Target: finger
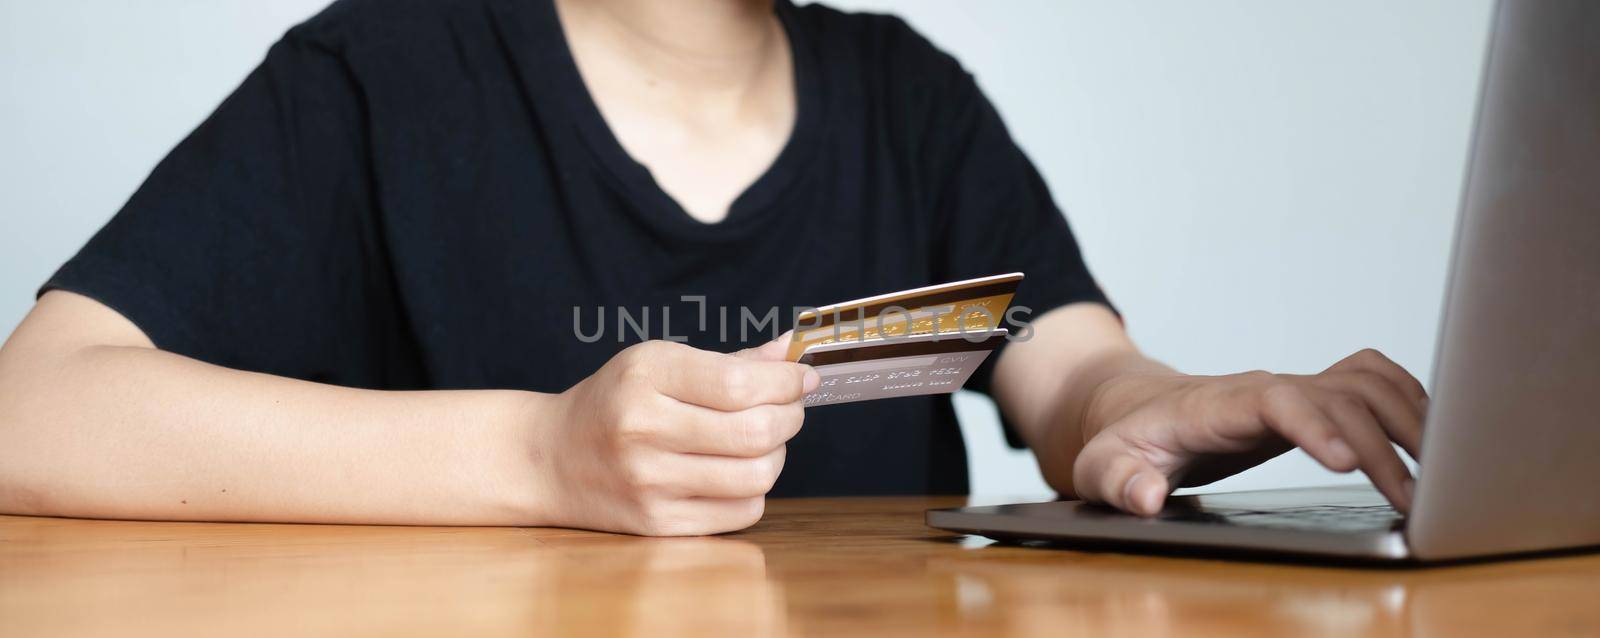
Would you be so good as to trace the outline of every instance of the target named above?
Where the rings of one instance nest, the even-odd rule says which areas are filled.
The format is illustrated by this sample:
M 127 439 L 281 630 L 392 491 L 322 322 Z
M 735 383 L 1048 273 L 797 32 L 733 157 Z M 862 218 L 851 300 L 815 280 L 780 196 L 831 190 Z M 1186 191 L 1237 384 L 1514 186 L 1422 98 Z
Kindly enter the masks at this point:
M 1370 410 L 1359 400 L 1343 395 L 1336 395 L 1325 403 L 1325 410 L 1339 426 L 1344 436 L 1350 443 L 1359 458 L 1359 466 L 1380 492 L 1401 512 L 1408 512 L 1410 508 L 1414 479 Z
M 700 510 L 707 519 L 712 522 L 710 533 L 716 534 L 739 531 L 757 524 L 764 514 L 765 497 L 753 497 L 752 498 L 736 499 L 699 498 L 691 499 L 690 504 Z
M 748 348 L 737 352 L 733 355 L 746 360 L 759 361 L 786 361 L 788 347 L 794 331 L 790 330 L 784 333 L 775 339 L 753 348 Z
M 1350 472 L 1358 466 L 1358 455 L 1333 419 L 1314 403 L 1303 389 L 1293 384 L 1283 383 L 1271 387 L 1263 392 L 1261 415 L 1264 425 L 1302 449 L 1327 468 L 1339 472 Z
M 1425 413 L 1428 400 L 1426 389 L 1418 379 L 1388 357 L 1377 350 L 1368 348 L 1355 353 L 1329 367 L 1326 372 L 1364 370 L 1378 374 L 1393 383 L 1416 407 L 1420 416 Z
M 1423 416 L 1417 406 L 1406 397 L 1399 388 L 1386 378 L 1371 374 L 1356 373 L 1336 375 L 1322 375 L 1317 383 L 1357 396 L 1367 403 L 1385 432 L 1414 458 L 1420 458 Z
M 1119 437 L 1110 434 L 1094 437 L 1080 454 L 1074 466 L 1074 489 L 1079 497 L 1087 501 L 1106 504 L 1132 514 L 1149 517 L 1159 514 L 1170 489 L 1170 482 L 1164 473 L 1139 455 Z
M 665 411 L 660 425 L 653 434 L 655 446 L 671 452 L 749 458 L 763 456 L 782 446 L 799 432 L 804 420 L 804 407 L 797 403 L 767 404 L 735 412 L 727 412 L 681 403 Z
M 694 498 L 668 499 L 653 507 L 651 512 L 636 526 L 638 533 L 653 536 L 690 536 L 726 533 L 747 528 L 759 521 L 764 512 L 765 497 L 731 498 Z
M 817 385 L 819 380 L 815 371 L 808 366 L 782 361 L 755 361 L 674 344 L 679 347 L 662 349 L 660 357 L 650 376 L 657 391 L 684 402 L 724 411 L 736 411 L 764 404 L 781 404 L 797 401 Z
M 742 458 L 720 456 L 678 454 L 662 462 L 662 468 L 675 476 L 672 494 L 681 497 L 724 498 L 746 498 L 762 496 L 771 490 L 783 468 L 787 449 L 781 446 L 760 457 Z

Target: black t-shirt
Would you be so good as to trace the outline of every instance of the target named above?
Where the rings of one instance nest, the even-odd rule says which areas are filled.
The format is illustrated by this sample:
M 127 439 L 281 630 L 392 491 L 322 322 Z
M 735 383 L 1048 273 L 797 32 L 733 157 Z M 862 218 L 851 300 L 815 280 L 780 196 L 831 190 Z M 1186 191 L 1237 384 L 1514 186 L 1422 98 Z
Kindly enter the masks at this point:
M 817 305 L 944 281 L 1014 271 L 1028 274 L 1014 302 L 1040 312 L 1077 301 L 1105 302 L 1047 188 L 966 71 L 897 18 L 777 4 L 792 46 L 799 104 L 794 132 L 776 160 L 733 204 L 725 221 L 707 225 L 688 216 L 618 144 L 581 81 L 550 0 L 344 0 L 288 32 L 237 90 L 161 163 L 121 211 L 44 286 L 92 296 L 130 319 L 162 349 L 220 365 L 345 386 L 391 389 L 509 388 L 558 393 L 590 374 L 646 330 L 651 338 L 680 337 L 697 347 L 728 352 L 765 341 L 792 324 L 795 306 Z M 964 448 L 948 395 L 810 408 L 773 495 L 963 493 L 968 485 Z M 968 387 L 986 391 L 989 373 L 982 369 Z M 775 307 L 778 325 L 756 326 Z M 631 319 L 618 329 L 618 307 Z

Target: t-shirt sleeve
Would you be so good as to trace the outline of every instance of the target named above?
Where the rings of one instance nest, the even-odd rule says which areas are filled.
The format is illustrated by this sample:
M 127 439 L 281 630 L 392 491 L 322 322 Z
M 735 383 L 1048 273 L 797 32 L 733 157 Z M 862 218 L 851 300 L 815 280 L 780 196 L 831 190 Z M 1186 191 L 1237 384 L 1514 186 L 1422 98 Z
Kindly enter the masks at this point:
M 162 349 L 216 364 L 298 378 L 369 387 L 393 385 L 391 355 L 399 347 L 392 288 L 375 219 L 363 111 L 356 84 L 339 58 L 323 47 L 296 39 L 292 33 L 271 48 L 263 63 L 204 122 L 163 159 L 122 209 L 39 290 L 66 290 L 94 298 L 131 320 Z
M 927 57 L 920 65 L 926 77 L 922 95 L 928 115 L 920 124 L 925 128 L 919 135 L 926 189 L 935 217 L 932 252 L 941 282 L 1012 272 L 1026 273 L 1011 306 L 1016 321 L 1029 321 L 1064 305 L 1086 302 L 1112 306 L 1088 270 L 1073 233 L 1038 171 L 1011 137 L 997 111 L 980 90 L 973 77 L 952 58 L 923 41 Z M 989 394 L 994 366 L 1005 346 L 1001 346 L 970 379 L 965 387 Z M 1014 446 L 1022 447 L 1008 423 L 1005 435 Z

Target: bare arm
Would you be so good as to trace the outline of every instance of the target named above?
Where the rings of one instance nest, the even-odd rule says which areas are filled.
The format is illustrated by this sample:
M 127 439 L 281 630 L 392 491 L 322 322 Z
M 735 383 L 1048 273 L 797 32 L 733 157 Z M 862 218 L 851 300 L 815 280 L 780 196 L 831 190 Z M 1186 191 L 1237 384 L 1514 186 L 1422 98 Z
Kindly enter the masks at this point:
M 1221 376 L 1184 375 L 1139 353 L 1112 312 L 1098 304 L 1074 304 L 1048 312 L 1033 322 L 1034 338 L 1008 346 L 997 365 L 994 384 L 996 399 L 1035 453 L 1046 480 L 1059 492 L 1153 516 L 1173 487 L 1207 483 L 1251 467 L 1298 445 L 1329 469 L 1344 472 L 1360 468 L 1401 511 L 1409 507 L 1413 480 L 1390 441 L 1417 456 L 1427 393 L 1414 377 L 1376 351 L 1363 350 L 1314 375 L 1284 375 L 1257 371 Z
M 88 298 L 59 291 L 46 294 L 0 351 L 0 511 L 30 514 L 184 520 L 347 522 L 435 524 L 502 524 L 525 520 L 536 499 L 517 471 L 519 450 L 502 442 L 517 441 L 519 424 L 548 397 L 522 392 L 386 392 L 351 389 L 228 369 L 157 350 L 138 328 L 115 312 Z
M 0 351 L 0 513 L 179 520 L 495 525 L 559 525 L 653 534 L 709 533 L 747 527 L 761 515 L 761 499 L 781 468 L 783 443 L 800 428 L 802 387 L 816 383 L 803 366 L 768 360 L 763 350 L 725 356 L 673 344 L 646 344 L 626 351 L 593 376 L 561 396 L 517 391 L 391 392 L 351 389 L 223 368 L 155 349 L 138 327 L 94 300 L 60 291 L 47 293 Z

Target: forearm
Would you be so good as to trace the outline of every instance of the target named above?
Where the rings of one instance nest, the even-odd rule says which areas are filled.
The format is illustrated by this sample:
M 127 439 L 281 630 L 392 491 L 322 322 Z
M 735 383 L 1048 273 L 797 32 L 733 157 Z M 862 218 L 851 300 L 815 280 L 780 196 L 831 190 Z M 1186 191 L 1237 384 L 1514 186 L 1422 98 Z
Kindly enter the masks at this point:
M 429 524 L 536 524 L 536 486 L 524 482 L 528 451 L 520 445 L 547 396 L 519 392 L 387 392 L 351 389 L 221 368 L 150 348 L 89 345 L 22 369 L 14 358 L 0 373 L 0 510 L 9 513 L 141 519 Z
M 998 403 L 1035 454 L 1044 477 L 1051 487 L 1064 495 L 1073 496 L 1073 463 L 1100 421 L 1091 416 L 1116 410 L 1115 404 L 1130 403 L 1129 391 L 1136 393 L 1140 383 L 1107 384 L 1114 379 L 1169 379 L 1177 373 L 1167 366 L 1144 356 L 1126 335 L 1119 320 L 1107 309 L 1096 304 L 1080 304 L 1061 308 L 1039 317 L 1032 324 L 1032 339 L 1009 344 L 995 371 L 994 393 Z M 1115 384 L 1116 392 L 1106 392 Z

